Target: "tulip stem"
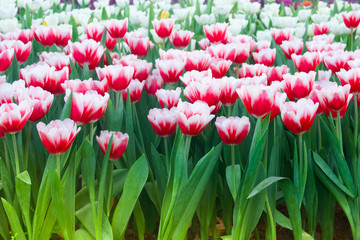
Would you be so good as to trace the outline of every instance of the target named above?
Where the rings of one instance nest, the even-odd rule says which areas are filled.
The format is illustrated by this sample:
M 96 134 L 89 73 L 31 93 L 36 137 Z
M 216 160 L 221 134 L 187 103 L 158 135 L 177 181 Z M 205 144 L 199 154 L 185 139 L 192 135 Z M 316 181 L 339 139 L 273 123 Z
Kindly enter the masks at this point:
M 166 159 L 166 165 L 167 173 L 171 172 L 170 171 L 170 166 L 169 168 L 170 164 L 169 156 L 168 141 L 167 143 L 168 138 L 166 137 L 164 137 L 163 140 L 164 140 L 164 144 Z
M 4 147 L 5 158 L 6 164 L 9 172 L 10 174 L 10 168 L 11 168 L 9 156 L 7 143 L 5 138 L 3 139 Z
M 268 196 L 269 195 L 266 195 L 266 199 L 265 202 L 267 214 L 269 223 L 270 223 L 271 240 L 276 240 L 276 227 L 274 223 L 274 219 L 271 208 L 269 203 Z
M 351 36 L 350 34 L 351 40 L 351 47 L 350 51 L 353 51 L 353 47 L 354 35 L 354 30 L 355 29 L 351 28 Z
M 322 147 L 322 142 L 321 129 L 320 118 L 321 117 L 317 116 L 318 132 L 318 149 L 320 150 Z
M 116 110 L 119 108 L 120 98 L 122 92 L 120 91 L 118 92 L 116 92 L 116 104 L 115 107 L 116 105 Z
M 340 111 L 337 111 L 337 119 L 336 123 L 338 138 L 340 145 L 341 152 L 343 152 L 342 136 L 341 121 Z
M 30 143 L 31 139 L 31 134 L 32 124 L 33 123 L 29 122 L 27 134 L 26 144 L 25 148 L 24 161 L 24 168 L 27 169 L 29 154 Z
M 92 121 L 90 124 L 90 137 L 89 135 L 90 139 L 90 142 L 92 146 L 93 144 L 93 132 L 94 128 L 93 130 L 94 126 L 93 127 L 94 123 Z
M 232 116 L 231 115 L 231 106 L 229 106 L 231 105 L 227 106 L 228 112 L 228 117 Z
M 235 202 L 237 194 L 236 186 L 236 182 L 235 175 L 236 177 L 235 173 L 236 172 L 235 163 L 235 146 L 231 146 L 231 156 L 232 172 L 232 182 L 233 192 L 234 196 L 233 194 L 234 202 Z
M 56 154 L 56 159 L 57 171 L 59 175 L 59 179 L 61 176 L 61 156 L 59 153 L 57 156 Z
M 19 175 L 20 174 L 19 159 L 17 145 L 16 137 L 15 134 L 11 134 L 12 136 L 13 144 L 15 159 L 16 176 L 17 175 Z
M 358 137 L 358 114 L 357 93 L 354 93 L 354 105 L 355 123 L 354 138 L 355 148 L 355 152 L 357 153 Z
M 60 100 L 60 95 L 57 95 L 57 101 L 59 112 L 60 115 L 62 111 L 61 101 L 60 103 L 61 98 Z

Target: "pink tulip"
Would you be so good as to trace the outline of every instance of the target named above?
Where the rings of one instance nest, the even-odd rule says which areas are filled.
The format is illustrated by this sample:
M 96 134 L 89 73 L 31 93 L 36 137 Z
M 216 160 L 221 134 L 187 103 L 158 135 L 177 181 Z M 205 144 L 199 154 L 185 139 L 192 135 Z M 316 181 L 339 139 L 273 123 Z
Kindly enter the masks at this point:
M 206 71 L 200 71 L 194 70 L 186 72 L 180 79 L 185 86 L 185 87 L 190 84 L 190 82 L 196 81 L 200 81 L 203 78 L 208 77 L 212 77 L 212 73 L 210 69 Z
M 285 65 L 283 65 L 281 66 L 273 67 L 269 68 L 269 69 L 266 75 L 267 75 L 267 85 L 271 85 L 272 82 L 278 81 L 280 82 L 284 80 L 283 75 L 287 74 L 288 73 L 290 69 Z
M 128 19 L 126 18 L 122 20 L 114 19 L 112 19 L 108 20 L 104 23 L 105 27 L 112 38 L 114 38 L 118 40 L 124 37 L 127 31 L 128 27 Z
M 85 26 L 86 34 L 88 39 L 92 39 L 96 41 L 96 42 L 100 42 L 105 28 L 102 23 L 93 23 L 95 22 L 88 24 Z
M 174 107 L 176 107 L 179 102 L 180 98 L 181 90 L 183 90 L 179 87 L 178 87 L 174 90 L 169 90 L 161 89 L 157 90 L 155 94 L 158 100 L 161 107 L 164 108 L 166 104 L 166 108 L 171 109 Z
M 41 25 L 42 26 L 33 26 L 35 40 L 44 46 L 49 47 L 55 44 L 56 40 L 56 31 L 54 27 L 49 26 L 45 26 Z
M 332 71 L 332 73 L 336 74 L 338 72 L 342 69 L 346 69 L 347 70 L 349 69 L 348 65 L 348 61 L 351 60 L 351 55 L 343 51 L 337 51 L 330 54 L 326 54 L 323 58 L 323 62 L 326 67 Z
M 235 77 L 222 77 L 224 78 L 220 79 L 222 85 L 221 87 L 221 91 L 222 89 L 220 100 L 224 105 L 229 106 L 234 105 L 239 96 L 236 91 L 236 89 L 240 88 L 242 84 L 242 80 L 234 78 Z
M 115 161 L 121 157 L 125 151 L 127 147 L 129 138 L 128 134 L 119 132 L 104 130 L 100 132 L 100 136 L 96 136 L 96 139 L 99 145 L 101 151 L 104 156 L 106 152 L 111 138 L 113 135 L 112 143 L 109 156 L 109 160 Z
M 203 26 L 203 29 L 206 36 L 210 42 L 214 44 L 217 43 L 222 43 L 224 42 L 226 38 L 226 34 L 228 25 L 228 23 L 218 23 L 211 25 L 207 25 Z
M 319 24 L 314 24 L 314 35 L 319 35 L 328 34 L 329 30 L 329 26 L 328 23 L 324 22 Z
M 360 12 L 358 11 L 353 11 L 346 13 L 347 12 L 342 12 L 341 14 L 345 25 L 346 25 L 347 28 L 351 28 L 353 29 L 358 27 L 360 23 Z
M 285 102 L 287 97 L 288 96 L 284 93 L 277 92 L 275 98 L 274 105 L 272 107 L 270 111 L 270 121 L 271 121 L 277 117 L 281 112 L 281 108 L 282 106 Z
M 205 38 L 203 39 L 199 41 L 198 40 L 198 45 L 200 46 L 202 50 L 207 50 L 208 46 L 209 48 L 210 42 L 207 38 Z
M 18 40 L 5 40 L 1 42 L 0 43 L 0 52 L 1 52 L 6 49 L 10 49 L 13 48 L 15 53 L 18 64 L 20 65 L 24 63 L 25 63 L 29 56 L 31 51 L 31 46 L 32 46 L 31 42 L 29 42 L 26 44 Z
M 105 49 L 101 46 L 100 42 L 95 42 L 94 40 L 90 39 L 89 40 L 85 40 L 80 43 L 81 42 L 76 42 L 72 44 L 71 45 L 71 53 L 75 61 L 82 67 L 86 65 L 88 66 L 90 70 L 93 70 L 98 66 L 101 59 L 105 52 Z
M 147 79 L 151 72 L 152 68 L 153 65 L 145 60 L 142 60 L 138 59 L 138 60 L 131 62 L 129 66 L 133 67 L 134 69 L 134 74 L 133 79 L 137 79 L 142 82 L 143 81 Z
M 70 61 L 69 56 L 64 54 L 65 53 L 57 52 L 42 52 L 39 57 L 41 61 L 46 63 L 51 66 L 56 67 L 54 68 L 58 71 L 61 70 L 65 67 L 68 67 L 69 71 L 70 69 Z
M 292 34 L 292 29 L 288 28 L 282 29 L 271 28 L 271 33 L 275 42 L 277 45 L 281 45 L 283 41 L 288 41 L 290 38 Z
M 251 47 L 249 43 L 233 43 L 233 44 L 235 47 L 236 51 L 235 56 L 234 63 L 240 65 L 238 64 L 242 64 L 247 61 L 250 55 L 251 51 Z
M 306 52 L 305 54 L 301 55 L 292 54 L 291 57 L 295 65 L 295 66 L 299 72 L 307 72 L 314 71 L 319 63 L 320 63 L 320 57 L 319 53 L 315 52 Z
M 128 37 L 127 39 L 127 43 L 130 49 L 131 53 L 136 55 L 140 57 L 145 57 L 147 54 L 150 44 L 149 38 L 147 37 L 141 38 L 143 37 Z
M 52 154 L 58 155 L 67 151 L 70 147 L 74 140 L 76 136 L 80 131 L 80 126 L 78 129 L 76 124 L 73 120 L 69 119 L 62 120 L 64 121 L 58 120 L 53 120 L 47 125 L 40 121 L 37 125 L 37 129 L 41 140 L 46 149 Z
M 153 26 L 156 33 L 160 38 L 165 38 L 169 37 L 173 29 L 173 28 L 175 21 L 174 19 L 169 18 L 167 19 L 163 19 L 159 20 L 155 19 L 152 21 Z
M 145 81 L 145 82 L 144 86 L 146 91 L 149 95 L 155 95 L 157 91 L 157 90 L 161 89 L 163 84 L 163 80 L 158 69 L 154 69 L 152 72 L 152 73 Z
M 99 76 L 99 74 L 100 70 L 104 75 L 104 76 L 108 83 L 110 89 L 111 89 L 117 92 L 125 90 L 129 85 L 134 75 L 134 68 L 129 66 L 124 67 L 120 65 L 109 65 L 111 66 L 107 66 L 102 69 L 97 68 L 96 70 Z
M 291 101 L 307 97 L 310 93 L 312 91 L 315 79 L 316 73 L 312 71 L 308 73 L 302 72 L 298 72 L 293 75 L 289 74 L 290 73 L 283 75 L 285 85 L 284 85 L 283 89 Z
M 220 59 L 222 58 L 218 58 L 216 59 L 212 59 L 210 66 L 210 69 L 214 78 L 220 78 L 224 77 L 226 73 L 232 64 L 232 62 L 228 60 Z
M 255 52 L 258 52 L 264 49 L 270 48 L 271 44 L 271 42 L 266 40 L 264 40 L 256 42 L 256 47 Z
M 237 50 L 235 45 L 233 44 L 216 44 L 218 45 L 213 45 L 211 46 L 207 49 L 211 56 L 215 58 L 219 58 L 233 62 L 235 59 Z
M 294 39 L 287 41 L 283 41 L 281 45 L 280 46 L 287 59 L 291 59 L 291 55 L 294 54 L 299 55 L 302 53 L 303 49 L 303 41 L 300 39 L 294 38 L 296 39 Z
M 87 80 L 74 79 L 76 80 L 67 80 L 62 84 L 61 85 L 65 93 L 67 89 L 68 89 L 74 92 L 79 93 L 85 94 L 88 91 L 95 91 L 99 94 L 103 96 L 104 96 L 107 91 L 108 93 L 109 86 L 106 80 L 100 81 L 96 81 L 91 78 Z
M 177 60 L 156 60 L 156 65 L 164 82 L 171 84 L 179 81 L 179 79 L 183 72 L 185 67 L 185 63 L 181 61 Z
M 142 92 L 145 82 L 145 81 L 140 82 L 138 79 L 137 79 L 130 81 L 130 84 L 125 91 L 122 91 L 122 96 L 124 101 L 128 100 L 127 99 L 127 90 L 129 90 L 130 95 L 130 99 L 131 103 L 135 103 L 139 101 L 141 98 Z
M 18 132 L 22 130 L 29 119 L 33 111 L 33 109 L 27 101 L 23 101 L 18 104 L 18 105 L 14 103 L 5 103 L 0 106 L 0 131 L 6 134 L 13 134 Z
M 339 78 L 342 85 L 345 85 L 350 84 L 351 89 L 350 90 L 351 93 L 359 93 L 360 91 L 360 68 L 354 68 L 347 71 L 343 69 L 336 73 L 337 77 Z
M 256 64 L 252 65 L 244 63 L 240 69 L 239 68 L 239 73 L 236 73 L 236 76 L 237 75 L 241 78 L 251 77 L 260 76 L 267 73 L 269 69 L 268 67 L 262 64 Z
M 177 31 L 173 31 L 169 38 L 170 42 L 177 48 L 184 48 L 188 46 L 191 40 L 194 35 L 194 33 L 190 31 L 184 30 L 181 30 Z
M 156 108 L 150 109 L 148 116 L 148 119 L 157 135 L 164 137 L 172 135 L 175 132 L 177 123 L 177 111 L 176 107 L 169 109 L 165 108 L 161 109 Z
M 226 118 L 223 116 L 219 117 L 217 117 L 215 124 L 219 135 L 223 142 L 228 145 L 236 145 L 241 143 L 245 138 L 248 134 L 250 130 L 250 125 L 249 118 L 244 116 L 245 117 L 238 118 L 240 117 L 232 117 Z
M 264 65 L 269 67 L 273 65 L 275 61 L 276 49 L 272 49 L 268 48 L 269 49 L 264 49 L 258 52 L 253 52 L 253 54 L 252 54 L 254 59 L 257 64 L 264 64 Z
M 10 66 L 12 62 L 14 54 L 14 49 L 12 48 L 8 49 L 6 49 L 0 52 L 0 73 L 2 73 L 6 71 Z
M 72 28 L 68 28 L 63 26 L 57 26 L 59 27 L 55 28 L 55 42 L 56 46 L 63 48 L 67 46 L 69 41 L 72 37 Z
M 193 71 L 191 70 L 203 71 L 208 69 L 211 63 L 211 55 L 208 54 L 202 51 L 194 51 L 190 52 L 187 52 L 186 58 L 186 62 L 185 67 L 186 71 Z
M 348 93 L 350 93 L 350 85 L 348 84 L 344 86 L 337 86 L 336 84 L 325 88 L 320 89 L 323 96 L 324 102 L 327 108 L 332 111 L 341 111 L 344 107 L 348 105 L 348 102 L 352 99 L 353 95 Z

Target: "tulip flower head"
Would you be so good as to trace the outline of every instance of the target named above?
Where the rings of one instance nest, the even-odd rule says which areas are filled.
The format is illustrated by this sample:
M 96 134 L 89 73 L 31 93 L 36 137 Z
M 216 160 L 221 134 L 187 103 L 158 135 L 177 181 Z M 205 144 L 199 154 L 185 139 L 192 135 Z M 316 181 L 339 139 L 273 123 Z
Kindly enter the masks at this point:
M 249 118 L 245 117 L 245 116 L 240 118 L 238 117 L 232 117 L 226 118 L 223 116 L 219 117 L 217 117 L 215 124 L 219 135 L 223 142 L 228 145 L 236 145 L 241 143 L 245 138 L 248 134 L 250 130 L 250 125 Z
M 101 151 L 104 156 L 106 152 L 111 138 L 113 135 L 112 143 L 110 151 L 109 160 L 115 161 L 121 157 L 125 151 L 127 147 L 129 138 L 128 134 L 119 132 L 105 130 L 100 132 L 100 136 L 96 136 L 96 139 L 99 145 Z
M 29 119 L 33 111 L 33 107 L 26 101 L 21 101 L 18 105 L 14 103 L 6 103 L 1 105 L 0 108 L 0 131 L 6 134 L 13 134 L 18 132 L 22 130 Z
M 177 111 L 176 107 L 174 107 L 170 109 L 164 108 L 160 109 L 156 108 L 150 109 L 148 116 L 148 119 L 157 135 L 164 137 L 172 135 L 175 131 L 176 130 L 177 118 Z

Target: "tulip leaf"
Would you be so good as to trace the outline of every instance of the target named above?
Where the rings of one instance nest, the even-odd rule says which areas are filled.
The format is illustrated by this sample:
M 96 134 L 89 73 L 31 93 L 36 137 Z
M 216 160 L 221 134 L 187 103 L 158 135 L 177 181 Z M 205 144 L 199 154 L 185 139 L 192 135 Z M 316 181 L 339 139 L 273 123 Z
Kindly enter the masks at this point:
M 255 196 L 264 190 L 269 186 L 274 183 L 287 178 L 283 177 L 268 177 L 258 184 L 252 191 L 247 198 L 251 198 Z
M 314 161 L 317 165 L 325 174 L 334 184 L 350 197 L 355 198 L 355 195 L 345 186 L 344 186 L 335 174 L 326 163 L 317 153 L 313 152 L 314 160 Z
M 129 136 L 128 145 L 126 149 L 126 155 L 128 162 L 129 166 L 130 166 L 134 163 L 136 159 L 135 136 L 133 122 L 134 124 L 133 118 L 133 114 L 131 102 L 130 98 L 130 94 L 128 89 L 126 89 L 127 93 L 126 107 L 125 118 L 125 124 L 126 132 Z
M 69 58 L 70 66 L 71 73 L 70 74 L 69 79 L 78 79 L 80 78 L 75 64 L 77 63 L 74 64 L 71 58 Z
M 70 18 L 70 22 L 69 20 L 70 25 L 72 25 L 72 37 L 71 41 L 73 42 L 78 41 L 79 37 L 77 26 L 75 19 L 71 14 Z M 70 62 L 71 64 L 71 59 Z
M 103 6 L 101 16 L 101 20 L 107 20 L 109 18 L 107 14 L 105 6 L 104 8 Z
M 72 90 L 70 94 L 67 99 L 61 113 L 60 118 L 62 120 L 66 120 L 64 119 L 70 118 L 71 114 L 72 102 L 73 94 Z
M 16 238 L 16 239 L 23 240 L 27 240 L 24 232 L 21 226 L 20 220 L 19 219 L 13 206 L 8 202 L 5 199 L 1 198 L 2 203 L 4 207 L 4 209 L 9 220 L 10 225 L 12 230 L 12 235 L 17 237 Z
M 277 210 L 275 211 L 275 215 L 276 223 L 278 224 L 282 227 L 286 228 L 290 230 L 292 230 L 291 222 L 287 217 Z M 314 238 L 310 235 L 304 231 L 302 231 L 302 240 L 314 240 Z
M 81 228 L 77 230 L 76 229 L 75 235 L 75 239 L 80 240 L 95 240 L 95 239 L 86 229 L 82 228 Z
M 15 179 L 16 191 L 17 200 L 18 200 L 21 210 L 22 214 L 23 214 L 26 226 L 28 230 L 28 233 L 31 239 L 32 234 L 32 230 L 30 216 L 30 211 L 31 191 L 31 180 L 29 175 L 27 171 L 25 171 L 17 175 Z
M 234 167 L 235 175 L 235 183 L 233 183 L 233 178 L 232 173 L 233 169 L 231 165 L 226 167 L 226 180 L 230 191 L 234 199 L 236 198 L 235 193 L 239 191 L 241 180 L 241 166 L 238 164 L 237 163 Z M 236 191 L 234 191 L 234 190 L 234 185 L 236 189 Z
M 124 239 L 125 231 L 132 212 L 134 208 L 138 198 L 146 182 L 148 175 L 148 171 L 149 171 L 146 159 L 143 154 L 133 165 L 130 169 L 125 181 L 123 192 L 117 205 L 115 209 L 114 214 L 112 220 L 112 227 L 114 239 Z
M 6 198 L 10 203 L 12 202 L 11 200 L 13 197 L 13 193 L 14 189 L 13 188 L 13 184 L 11 180 L 11 176 L 9 172 L 7 167 L 6 167 L 2 158 L 0 156 L 0 174 L 4 191 Z
M 172 221 L 170 235 L 169 239 L 182 239 L 186 236 L 187 230 L 197 208 L 201 198 L 208 183 L 209 179 L 212 174 L 221 152 L 222 147 L 222 143 L 219 143 L 216 147 L 211 149 L 204 157 L 199 160 L 192 172 L 188 180 L 181 190 L 175 203 L 173 210 L 172 217 Z
M 83 64 L 82 73 L 81 79 L 84 80 L 88 80 L 89 78 L 89 73 L 90 75 L 89 70 L 89 66 L 85 64 L 84 66 Z
M 15 52 L 14 51 L 13 59 L 10 66 L 10 72 L 7 78 L 7 82 L 11 83 L 17 80 L 19 80 L 19 67 L 16 56 Z
M 9 230 L 8 220 L 7 220 L 6 216 L 5 211 L 1 202 L 0 203 L 0 236 L 2 236 L 4 240 L 5 239 L 10 239 Z
M 105 27 L 104 30 L 102 34 L 101 41 L 100 42 L 102 46 L 106 49 L 107 49 L 106 44 L 107 30 Z

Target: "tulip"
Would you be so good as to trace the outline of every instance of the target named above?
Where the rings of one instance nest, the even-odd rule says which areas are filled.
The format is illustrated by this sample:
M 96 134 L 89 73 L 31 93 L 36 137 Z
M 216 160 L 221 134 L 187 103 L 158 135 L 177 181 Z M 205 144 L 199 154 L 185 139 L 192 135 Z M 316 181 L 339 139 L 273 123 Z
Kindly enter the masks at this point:
M 341 15 L 343 19 L 344 23 L 345 24 L 347 28 L 349 28 L 353 29 L 358 27 L 360 23 L 360 12 L 358 11 L 352 11 L 352 12 L 345 13 L 347 12 L 342 12 Z
M 22 130 L 26 123 L 29 119 L 33 111 L 33 109 L 27 101 L 23 101 L 18 104 L 18 105 L 14 103 L 5 103 L 0 106 L 0 128 L 3 133 L 8 134 L 13 134 Z
M 351 60 L 351 55 L 346 53 L 347 52 L 339 51 L 332 54 L 333 55 L 328 54 L 323 57 L 323 62 L 326 67 L 332 71 L 332 73 L 336 74 L 338 72 L 342 69 L 346 69 L 347 70 L 349 69 L 348 65 L 348 61 Z
M 319 103 L 314 104 L 311 99 L 306 99 L 302 98 L 296 102 L 286 102 L 281 108 L 281 117 L 285 126 L 292 132 L 296 134 L 301 134 L 305 132 L 309 131 L 312 126 L 314 119 Z
M 41 140 L 43 144 L 49 153 L 53 154 L 58 155 L 67 151 L 70 147 L 74 140 L 76 136 L 80 131 L 80 126 L 78 129 L 76 124 L 73 120 L 69 119 L 62 120 L 64 121 L 58 120 L 54 120 L 47 124 L 40 122 L 37 125 L 37 129 Z
M 14 50 L 12 47 L 11 49 L 7 49 L 0 52 L 0 63 L 1 61 L 0 68 L 0 73 L 2 73 L 6 71 L 10 66 L 12 62 L 14 54 Z
M 140 82 L 138 79 L 134 79 L 136 80 L 132 80 L 129 85 L 125 91 L 122 91 L 122 96 L 124 101 L 128 100 L 127 99 L 127 90 L 129 90 L 130 95 L 130 99 L 131 103 L 135 103 L 139 101 L 141 97 L 143 88 L 145 83 L 145 81 Z
M 164 82 L 170 84 L 178 82 L 182 74 L 185 67 L 185 63 L 181 61 L 177 60 L 157 60 L 156 63 L 157 67 Z
M 99 145 L 101 152 L 102 152 L 104 156 L 106 152 L 111 138 L 113 135 L 112 143 L 109 156 L 109 160 L 115 161 L 121 157 L 125 151 L 127 147 L 129 138 L 128 134 L 119 132 L 104 130 L 100 132 L 100 136 L 96 136 L 96 139 Z
M 227 106 L 230 106 L 234 104 L 238 98 L 238 93 L 237 95 L 236 89 L 240 88 L 242 84 L 242 81 L 233 77 L 222 77 L 224 78 L 220 79 L 222 85 L 221 88 L 221 95 L 220 99 L 221 103 Z
M 180 98 L 181 90 L 183 90 L 179 87 L 178 87 L 174 90 L 169 90 L 161 89 L 157 90 L 155 94 L 158 100 L 161 107 L 164 108 L 173 109 L 171 108 L 176 107 L 179 102 Z
M 209 46 L 210 42 L 207 38 L 205 38 L 203 39 L 199 41 L 198 40 L 198 45 L 200 46 L 202 50 L 206 50 Z
M 277 92 L 276 94 L 274 103 L 270 111 L 270 121 L 271 121 L 277 117 L 281 112 L 281 106 L 285 103 L 287 96 L 285 93 Z
M 321 114 L 326 110 L 326 106 L 324 102 L 324 98 L 322 92 L 321 94 L 321 90 L 317 89 L 314 88 L 313 90 L 308 97 L 310 99 L 316 104 L 317 102 L 319 105 L 316 114 Z
M 325 88 L 320 89 L 323 96 L 324 102 L 327 108 L 332 111 L 341 111 L 348 103 L 353 96 L 353 95 L 348 93 L 350 93 L 350 85 L 348 84 L 344 86 L 337 86 L 336 84 Z
M 244 116 L 245 117 L 238 118 L 240 117 L 232 117 L 226 118 L 223 116 L 219 117 L 217 117 L 215 124 L 219 135 L 221 139 L 225 144 L 230 145 L 236 145 L 241 143 L 245 138 L 248 134 L 250 130 L 250 125 L 249 118 Z
M 170 110 L 165 108 L 161 109 L 154 108 L 149 110 L 148 118 L 156 134 L 162 137 L 166 137 L 171 135 L 175 132 L 176 128 L 177 120 L 177 111 L 176 107 L 170 109 Z
M 200 101 L 197 101 L 193 103 L 184 102 L 180 101 L 177 107 L 177 120 L 181 131 L 184 135 L 191 136 L 195 136 L 200 134 L 204 130 L 206 126 L 215 116 L 210 113 L 214 110 L 214 106 L 210 107 L 204 102 Z
M 177 31 L 173 31 L 169 38 L 170 42 L 177 48 L 184 48 L 188 46 L 191 40 L 194 35 L 194 33 L 190 31 L 186 30 L 181 30 Z
M 250 55 L 251 51 L 251 47 L 249 43 L 233 43 L 236 49 L 235 58 L 233 62 L 236 64 L 242 64 L 245 62 L 246 62 Z
M 360 68 L 354 68 L 347 71 L 343 69 L 336 73 L 337 76 L 340 80 L 341 84 L 344 85 L 350 84 L 350 92 L 358 94 L 360 91 Z
M 115 48 L 117 41 L 114 37 L 113 39 L 109 33 L 107 33 L 105 41 L 105 45 L 108 50 L 111 51 Z
M 69 27 L 62 26 L 58 26 L 55 30 L 55 42 L 56 46 L 64 48 L 65 47 L 68 45 L 69 40 L 71 40 L 72 36 L 72 30 L 71 25 L 66 25 Z
M 252 65 L 244 63 L 240 69 L 239 68 L 239 73 L 235 73 L 241 78 L 251 77 L 260 76 L 267 73 L 269 69 L 268 67 L 262 64 L 256 64 Z
M 85 40 L 80 43 L 81 42 L 76 42 L 72 44 L 71 45 L 71 53 L 74 59 L 81 67 L 88 66 L 90 70 L 93 70 L 98 66 L 101 59 L 104 53 L 105 53 L 105 49 L 101 46 L 100 42 L 95 42 L 94 40 L 90 39 L 89 40 Z
M 127 38 L 127 43 L 130 49 L 131 53 L 136 55 L 140 57 L 145 57 L 147 54 L 150 44 L 149 38 L 147 37 L 142 38 L 140 37 L 131 37 Z
M 226 73 L 230 67 L 232 63 L 232 62 L 228 60 L 221 59 L 217 58 L 219 59 L 212 59 L 210 66 L 210 69 L 214 78 L 220 78 L 224 77 Z
M 314 24 L 314 35 L 319 35 L 328 34 L 329 30 L 329 26 L 328 23 L 324 22 L 319 24 Z
M 153 64 L 146 61 L 147 60 L 142 60 L 138 59 L 138 60 L 132 62 L 128 65 L 134 68 L 134 74 L 133 79 L 137 79 L 142 82 L 143 81 L 147 79 L 151 72 Z
M 292 34 L 292 29 L 288 28 L 282 29 L 271 28 L 271 34 L 274 40 L 277 45 L 281 45 L 283 41 L 288 41 L 290 38 Z
M 26 101 L 33 109 L 32 113 L 29 119 L 29 121 L 34 122 L 38 121 L 44 117 L 49 110 L 52 104 L 54 97 L 54 95 L 47 91 L 46 91 L 39 87 L 34 87 L 30 86 L 29 88 L 23 89 L 18 89 L 18 101 L 21 102 Z
M 35 40 L 44 46 L 49 47 L 55 44 L 56 40 L 56 31 L 54 28 L 54 27 L 49 26 L 45 26 L 41 25 L 43 26 L 34 26 L 34 34 Z
M 34 34 L 33 29 L 16 29 L 13 33 L 15 34 L 15 38 L 12 40 L 19 40 L 23 42 L 25 44 L 32 41 L 33 37 Z
M 200 71 L 194 70 L 186 72 L 180 79 L 186 87 L 191 82 L 195 81 L 199 81 L 203 78 L 208 77 L 212 77 L 212 73 L 210 69 L 206 71 Z
M 32 46 L 31 42 L 29 42 L 25 44 L 22 42 L 18 40 L 5 40 L 1 42 L 0 43 L 0 52 L 1 52 L 6 49 L 10 49 L 13 48 L 16 56 L 17 61 L 19 64 L 20 65 L 24 63 L 25 63 L 29 56 L 31 51 L 31 46 Z
M 160 38 L 165 38 L 169 37 L 173 29 L 174 24 L 175 20 L 170 18 L 168 19 L 163 19 L 159 20 L 155 19 L 152 21 L 153 26 L 155 30 L 155 31 Z
M 105 27 L 112 38 L 114 38 L 118 40 L 124 37 L 127 31 L 128 27 L 128 19 L 126 18 L 122 20 L 114 19 L 112 19 L 108 20 L 104 23 Z
M 146 92 L 150 95 L 155 95 L 157 91 L 157 90 L 161 89 L 163 84 L 163 80 L 158 69 L 154 69 L 152 72 L 152 73 L 145 81 L 144 87 L 145 87 Z
M 294 39 L 287 41 L 283 41 L 281 45 L 280 46 L 285 55 L 287 59 L 291 59 L 291 55 L 294 54 L 299 55 L 302 53 L 303 49 L 303 41 L 300 39 L 294 38 L 296 39 Z
M 4 75 L 2 76 L 0 76 L 0 86 L 4 83 L 6 82 L 6 76 Z
M 264 49 L 258 52 L 253 52 L 253 54 L 252 54 L 254 59 L 257 64 L 262 64 L 269 67 L 273 65 L 275 61 L 276 49 L 272 49 L 268 48 L 269 49 Z
M 203 26 L 203 29 L 206 36 L 210 42 L 214 44 L 217 43 L 222 43 L 225 41 L 226 37 L 226 33 L 228 25 L 228 23 L 218 23 L 211 25 L 207 25 Z
M 269 68 L 269 69 L 266 75 L 267 75 L 267 85 L 271 85 L 272 82 L 279 81 L 279 82 L 283 81 L 283 75 L 287 74 L 288 73 L 290 69 L 285 65 L 283 65 L 281 66 L 273 67 Z
M 25 89 L 25 83 L 23 80 L 19 80 L 12 83 L 12 84 L 5 82 L 3 82 L 0 86 L 0 105 L 6 103 L 12 103 L 14 98 L 17 100 L 17 90 L 20 90 Z
M 306 52 L 305 54 L 301 55 L 292 54 L 291 57 L 295 65 L 295 66 L 299 72 L 307 72 L 314 71 L 319 63 L 320 63 L 320 57 L 319 53 L 315 52 Z
M 106 92 L 104 96 L 99 95 L 96 91 L 88 91 L 85 93 L 78 93 L 74 92 L 72 93 L 71 118 L 73 120 L 78 124 L 83 125 L 95 122 L 101 118 L 105 112 L 107 105 L 107 103 L 110 95 Z M 65 102 L 67 100 L 72 90 L 67 89 L 66 94 L 64 98 Z
M 193 71 L 191 70 L 203 71 L 208 69 L 211 63 L 211 55 L 208 54 L 202 51 L 194 51 L 190 52 L 187 52 L 186 58 L 186 62 L 185 67 L 186 71 Z
M 70 69 L 70 61 L 69 56 L 59 52 L 42 52 L 39 57 L 41 61 L 46 63 L 50 66 L 54 66 L 57 71 L 61 70 L 65 67 L 68 67 L 69 71 Z
M 273 86 L 255 85 L 243 85 L 241 88 L 236 90 L 239 96 L 242 100 L 246 109 L 252 115 L 258 118 L 261 118 L 265 116 L 270 112 L 273 105 L 275 101 L 276 90 Z
M 303 98 L 307 97 L 310 93 L 312 91 L 315 79 L 316 73 L 312 71 L 308 73 L 303 72 L 295 73 L 294 75 L 288 74 L 283 75 L 284 80 L 285 84 L 283 88 L 284 92 L 286 93 L 290 100 L 294 100 Z
M 218 45 L 213 45 L 211 46 L 207 49 L 211 56 L 215 58 L 219 58 L 233 62 L 235 59 L 237 50 L 235 45 L 233 44 L 226 44 L 228 45 L 222 44 L 216 44 Z
M 88 24 L 85 26 L 86 34 L 88 39 L 92 39 L 96 41 L 96 42 L 100 42 L 105 28 L 101 23 L 93 23 L 95 22 Z
M 106 80 L 107 80 L 110 89 L 115 90 L 113 91 L 119 92 L 125 90 L 129 85 L 134 75 L 134 68 L 129 66 L 124 67 L 120 65 L 111 65 L 103 68 L 102 71 Z M 97 70 L 98 75 L 101 70 L 99 68 L 95 69 Z
M 262 40 L 257 42 L 256 43 L 256 47 L 255 52 L 258 52 L 264 49 L 270 48 L 271 44 L 271 42 L 270 41 Z
M 109 86 L 106 80 L 100 81 L 96 81 L 91 78 L 90 79 L 81 81 L 80 79 L 71 80 L 67 80 L 62 84 L 61 85 L 65 93 L 67 89 L 68 89 L 74 92 L 79 93 L 85 94 L 88 91 L 95 91 L 99 94 L 103 96 L 104 96 L 107 91 L 108 93 Z
M 256 43 L 252 37 L 244 34 L 240 35 L 238 35 L 229 39 L 230 44 L 231 43 L 235 43 L 237 44 L 239 43 L 244 44 L 248 44 L 249 46 L 249 52 L 253 52 L 254 51 L 256 47 Z

